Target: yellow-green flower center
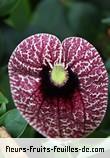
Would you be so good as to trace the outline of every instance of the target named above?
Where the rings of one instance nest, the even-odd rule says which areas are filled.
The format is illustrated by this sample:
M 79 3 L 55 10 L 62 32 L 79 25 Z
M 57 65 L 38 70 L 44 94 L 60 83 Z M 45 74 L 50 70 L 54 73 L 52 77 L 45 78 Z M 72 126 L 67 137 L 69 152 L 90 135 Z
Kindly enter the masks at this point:
M 52 83 L 56 86 L 62 87 L 60 86 L 62 86 L 67 82 L 68 78 L 68 74 L 67 69 L 66 71 L 62 65 L 55 65 L 50 73 L 50 78 Z

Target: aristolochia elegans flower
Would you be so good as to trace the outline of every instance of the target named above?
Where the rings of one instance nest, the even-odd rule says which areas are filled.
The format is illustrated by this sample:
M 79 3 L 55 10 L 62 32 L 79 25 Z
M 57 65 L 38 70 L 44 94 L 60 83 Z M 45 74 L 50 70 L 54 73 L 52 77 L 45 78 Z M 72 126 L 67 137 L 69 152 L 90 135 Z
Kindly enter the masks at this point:
M 13 52 L 8 65 L 10 82 L 11 90 L 13 98 L 15 104 L 29 124 L 33 127 L 39 132 L 43 135 L 47 137 L 84 137 L 86 136 L 98 127 L 102 120 L 106 111 L 107 105 L 108 83 L 108 79 L 107 72 L 100 56 L 96 49 L 90 43 L 83 39 L 78 37 L 73 37 L 67 38 L 61 43 L 57 37 L 53 35 L 47 34 L 41 33 L 43 34 L 36 34 L 27 38 L 20 43 Z

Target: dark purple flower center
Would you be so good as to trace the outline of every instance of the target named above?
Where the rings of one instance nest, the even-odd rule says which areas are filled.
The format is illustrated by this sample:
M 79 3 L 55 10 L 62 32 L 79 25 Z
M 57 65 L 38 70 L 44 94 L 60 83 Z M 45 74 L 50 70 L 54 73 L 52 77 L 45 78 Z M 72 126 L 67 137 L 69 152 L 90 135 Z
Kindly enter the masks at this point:
M 49 75 L 50 70 L 51 70 L 49 66 L 43 66 L 43 68 L 40 74 L 41 80 L 41 89 L 44 95 L 48 97 L 66 97 L 71 96 L 74 92 L 75 90 L 79 88 L 79 82 L 78 77 L 76 73 L 72 73 L 74 72 L 70 69 L 70 67 L 67 69 L 68 73 L 68 79 L 66 83 L 62 86 L 61 87 L 54 85 L 55 84 L 51 82 L 50 77 L 50 73 Z

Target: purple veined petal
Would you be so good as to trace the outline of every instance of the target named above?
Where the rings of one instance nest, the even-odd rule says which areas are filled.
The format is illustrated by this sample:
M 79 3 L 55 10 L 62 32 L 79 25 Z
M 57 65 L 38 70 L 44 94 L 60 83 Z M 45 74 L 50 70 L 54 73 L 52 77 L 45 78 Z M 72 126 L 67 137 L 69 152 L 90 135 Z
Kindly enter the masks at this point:
M 99 54 L 92 44 L 91 44 L 87 41 L 84 39 L 77 37 L 69 37 L 71 38 L 66 38 L 62 43 L 63 49 L 65 56 L 66 62 L 65 60 L 65 65 L 71 67 L 71 68 L 78 76 L 80 84 L 80 94 L 82 99 L 83 105 L 83 109 L 82 113 L 84 114 L 84 131 L 85 135 L 87 135 L 91 132 L 97 128 L 103 119 L 106 112 L 107 107 L 108 95 L 108 77 L 107 72 L 105 68 L 104 64 Z
M 57 116 L 55 106 L 51 108 L 51 105 L 52 107 L 54 101 L 49 100 L 48 103 L 45 99 L 42 94 L 40 89 L 41 79 L 39 74 L 42 69 L 44 65 L 49 65 L 50 67 L 54 66 L 54 64 L 59 62 L 61 57 L 62 49 L 61 42 L 53 35 L 45 34 L 41 33 L 43 34 L 37 34 L 29 37 L 23 40 L 16 48 L 12 54 L 9 61 L 8 69 L 9 71 L 10 85 L 13 99 L 16 106 L 19 109 L 23 116 L 28 122 L 31 125 L 38 131 L 44 135 L 46 136 L 50 135 L 51 137 L 54 132 L 53 136 L 56 137 L 59 135 L 58 130 Z M 47 125 L 49 129 L 50 128 L 51 132 L 50 133 L 52 134 L 48 134 L 47 129 Z M 56 129 L 52 131 L 50 127 L 49 126 L 51 126 Z M 48 120 L 46 125 L 46 121 L 45 120 Z M 49 120 L 49 115 L 51 120 Z M 45 115 L 45 119 L 44 120 L 44 115 Z M 53 118 L 53 123 L 52 121 Z
M 96 128 L 100 123 L 103 118 L 104 114 L 106 110 L 107 102 L 107 88 L 108 80 L 107 73 L 105 69 L 104 65 L 99 55 L 93 46 L 86 41 L 80 38 L 68 38 L 64 40 L 62 44 L 55 36 L 47 34 L 37 34 L 32 36 L 31 36 L 21 42 L 13 52 L 8 65 L 11 90 L 12 94 L 15 104 L 22 114 L 25 117 L 29 124 L 42 134 L 47 137 L 83 137 L 88 134 Z M 71 94 L 71 97 L 66 98 L 62 97 L 58 97 L 49 98 L 48 96 L 44 96 L 42 92 L 42 82 L 40 74 L 44 66 L 48 67 L 53 68 L 55 64 L 62 64 L 67 69 L 69 66 L 72 71 L 76 73 L 79 79 L 80 83 L 80 88 L 74 90 L 74 93 Z M 47 79 L 42 81 L 47 82 Z

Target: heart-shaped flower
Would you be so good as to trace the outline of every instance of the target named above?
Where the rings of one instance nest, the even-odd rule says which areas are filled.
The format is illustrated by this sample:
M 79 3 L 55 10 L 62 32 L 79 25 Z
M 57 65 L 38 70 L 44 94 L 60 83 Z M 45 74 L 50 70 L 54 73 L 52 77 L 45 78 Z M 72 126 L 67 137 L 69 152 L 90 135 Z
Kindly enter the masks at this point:
M 33 127 L 43 135 L 49 137 L 84 137 L 86 136 L 98 127 L 102 120 L 106 111 L 107 106 L 108 88 L 108 79 L 107 72 L 100 56 L 97 51 L 90 43 L 83 39 L 78 37 L 73 37 L 67 38 L 61 43 L 58 38 L 53 35 L 47 34 L 36 34 L 27 38 L 20 43 L 16 48 L 13 53 L 8 64 L 11 90 L 14 102 L 17 107 L 32 127 Z

